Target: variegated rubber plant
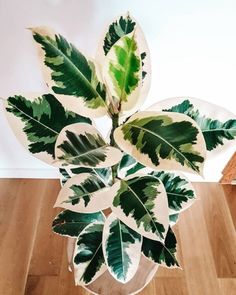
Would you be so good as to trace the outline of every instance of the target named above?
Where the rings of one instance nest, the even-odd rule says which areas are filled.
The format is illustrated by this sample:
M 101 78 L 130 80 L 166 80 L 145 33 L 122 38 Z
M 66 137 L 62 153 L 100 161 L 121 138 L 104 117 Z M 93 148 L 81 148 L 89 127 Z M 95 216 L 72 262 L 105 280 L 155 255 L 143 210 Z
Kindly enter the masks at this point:
M 180 213 L 191 205 L 196 197 L 193 187 L 183 174 L 175 170 L 202 174 L 204 163 L 207 153 L 223 147 L 226 142 L 236 138 L 236 122 L 235 115 L 200 100 L 187 97 L 164 100 L 144 111 L 138 111 L 147 95 L 150 83 L 150 60 L 148 48 L 143 34 L 137 22 L 130 15 L 123 15 L 112 22 L 105 33 L 95 59 L 88 58 L 62 36 L 45 27 L 31 28 L 37 46 L 44 77 L 49 90 L 48 94 L 29 94 L 12 96 L 6 99 L 6 113 L 13 130 L 25 147 L 36 157 L 50 164 L 60 168 L 62 188 L 54 206 L 65 209 L 54 219 L 52 227 L 54 232 L 60 235 L 76 239 L 73 261 L 76 285 L 86 285 L 92 282 L 107 270 L 119 282 L 126 283 L 133 278 L 138 268 L 141 255 L 157 264 L 166 267 L 179 267 L 175 234 L 171 227 L 177 222 Z M 95 126 L 96 117 L 109 116 L 111 121 L 110 141 L 105 140 Z M 108 208 L 110 213 L 106 215 L 101 211 Z

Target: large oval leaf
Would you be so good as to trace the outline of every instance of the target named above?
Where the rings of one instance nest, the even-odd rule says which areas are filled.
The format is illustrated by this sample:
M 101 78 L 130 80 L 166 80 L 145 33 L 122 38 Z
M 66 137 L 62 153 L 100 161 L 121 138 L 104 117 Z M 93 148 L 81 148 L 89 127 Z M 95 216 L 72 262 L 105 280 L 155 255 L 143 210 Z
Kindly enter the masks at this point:
M 54 151 L 57 138 L 61 130 L 67 125 L 81 122 L 91 124 L 91 120 L 87 118 L 66 110 L 60 102 L 51 94 L 44 94 L 46 95 L 36 94 L 19 95 L 13 96 L 8 98 L 5 103 L 6 114 L 11 127 L 17 138 L 34 156 L 47 163 L 52 164 L 55 157 L 55 153 Z
M 99 211 L 105 209 L 109 207 L 111 202 L 111 197 L 109 191 L 109 187 L 106 187 L 106 183 L 103 182 L 101 178 L 94 174 L 83 173 L 69 179 L 63 187 L 60 192 L 54 207 L 61 207 L 72 211 L 84 213 L 91 213 Z
M 141 255 L 142 237 L 136 232 L 127 226 L 121 221 L 112 213 L 106 220 L 104 225 L 103 236 L 103 251 L 108 269 L 112 276 L 117 280 L 123 283 L 130 281 L 135 274 L 138 268 Z
M 140 112 L 134 115 L 124 124 L 115 130 L 114 135 L 115 141 L 120 148 L 133 157 L 142 164 L 153 169 L 182 170 L 190 172 L 202 173 L 204 159 L 206 152 L 205 144 L 203 136 L 195 121 L 183 114 L 162 112 L 149 112 Z
M 179 267 L 179 264 L 176 257 L 177 247 L 177 241 L 175 237 L 174 233 L 171 228 L 169 228 L 164 242 L 156 241 L 151 240 L 144 237 L 143 239 L 142 250 L 143 254 L 149 259 L 154 262 L 159 264 L 162 266 L 175 268 L 173 267 Z
M 158 172 L 153 172 L 152 175 L 153 175 L 162 181 L 166 191 L 168 199 L 169 211 L 170 215 L 177 214 L 175 213 L 180 212 L 186 209 L 192 205 L 196 198 L 196 194 L 192 185 L 188 180 L 182 173 L 177 172 L 171 173 L 173 172 L 160 171 Z
M 109 146 L 104 140 L 101 135 L 94 127 L 87 124 L 79 124 L 70 125 L 64 128 L 59 135 L 56 144 L 56 148 L 55 153 L 57 161 L 57 166 L 67 166 L 74 167 L 79 166 L 96 168 L 100 168 L 109 167 L 119 162 L 122 156 L 121 151 L 116 148 Z
M 105 220 L 104 215 L 100 212 L 93 213 L 91 214 L 79 213 L 73 212 L 69 210 L 64 210 L 56 216 L 53 222 L 52 227 L 53 231 L 58 234 L 64 236 L 73 237 L 77 238 L 78 236 L 87 225 L 96 221 L 102 222 Z
M 199 126 L 203 134 L 206 144 L 207 150 L 210 151 L 217 149 L 222 151 L 226 149 L 223 148 L 228 141 L 234 141 L 231 145 L 235 144 L 236 132 L 236 115 L 229 111 L 223 108 L 208 102 L 199 99 L 188 97 L 179 97 L 177 98 L 171 98 L 161 101 L 157 104 L 150 107 L 150 110 L 161 110 L 161 109 L 166 111 L 182 113 L 192 118 Z
M 150 86 L 151 67 L 150 64 L 150 56 L 146 40 L 140 27 L 136 21 L 128 14 L 117 17 L 109 26 L 107 31 L 101 40 L 101 43 L 98 49 L 97 55 L 97 59 L 103 67 L 103 71 L 105 79 L 111 89 L 111 93 L 116 100 L 117 101 L 121 100 L 121 111 L 130 111 L 131 109 L 138 108 L 146 97 L 148 93 Z
M 102 248 L 102 241 L 103 223 L 95 222 L 95 223 L 88 225 L 80 234 L 77 240 L 74 253 L 74 257 L 73 262 L 74 267 L 75 285 L 86 285 L 91 283 L 106 271 L 107 269 L 104 258 Z
M 164 186 L 156 177 L 150 176 L 138 176 L 118 181 L 112 186 L 111 193 L 114 197 L 113 203 L 111 207 L 116 216 L 128 226 L 140 234 L 148 238 L 155 240 L 164 240 L 168 228 L 169 222 L 168 204 L 167 197 Z
M 59 100 L 65 104 L 67 108 L 90 117 L 96 117 L 103 116 L 106 112 L 106 89 L 103 83 L 99 79 L 95 63 L 91 60 L 87 59 L 75 46 L 67 41 L 63 36 L 55 34 L 51 29 L 44 27 L 31 28 L 34 40 L 39 44 L 39 55 L 42 66 L 44 77 L 48 86 L 50 87 L 57 96 Z

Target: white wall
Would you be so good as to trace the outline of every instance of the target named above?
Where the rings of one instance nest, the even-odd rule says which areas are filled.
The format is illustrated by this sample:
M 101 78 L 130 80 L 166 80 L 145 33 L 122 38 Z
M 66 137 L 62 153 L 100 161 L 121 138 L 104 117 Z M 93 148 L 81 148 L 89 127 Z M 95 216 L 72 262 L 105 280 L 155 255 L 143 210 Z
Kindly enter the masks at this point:
M 200 0 L 196 1 L 192 0 L 150 0 L 146 1 L 140 0 L 83 0 L 0 0 L 0 95 L 5 97 L 10 94 L 15 94 L 26 91 L 46 91 L 42 79 L 30 32 L 24 28 L 40 25 L 49 25 L 72 40 L 81 50 L 90 55 L 94 54 L 99 35 L 107 23 L 117 15 L 129 11 L 140 23 L 145 33 L 151 51 L 153 76 L 151 91 L 145 105 L 150 105 L 159 100 L 170 97 L 187 95 L 201 98 L 217 104 L 236 112 L 236 4 L 235 0 Z M 29 155 L 17 141 L 11 131 L 1 109 L 0 116 L 1 137 L 0 152 L 0 177 L 57 177 L 57 171 Z M 220 155 L 215 161 L 209 160 L 206 166 L 205 175 L 207 180 L 218 180 L 222 169 L 234 150 L 232 145 L 228 152 Z

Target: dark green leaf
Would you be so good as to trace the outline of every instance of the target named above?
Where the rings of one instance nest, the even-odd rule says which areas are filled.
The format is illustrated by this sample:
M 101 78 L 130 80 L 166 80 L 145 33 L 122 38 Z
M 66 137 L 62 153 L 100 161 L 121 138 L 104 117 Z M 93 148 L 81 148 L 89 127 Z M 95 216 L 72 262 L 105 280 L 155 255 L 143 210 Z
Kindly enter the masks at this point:
M 40 44 L 45 54 L 44 63 L 51 71 L 51 81 L 46 81 L 52 86 L 52 90 L 57 94 L 70 95 L 78 98 L 82 98 L 87 107 L 93 109 L 101 107 L 105 107 L 106 93 L 105 87 L 103 83 L 99 82 L 97 77 L 94 63 L 86 58 L 75 46 L 68 42 L 65 38 L 60 35 L 51 36 L 48 30 L 42 34 L 40 28 L 35 28 L 33 31 L 33 36 L 35 41 Z
M 143 239 L 142 251 L 145 256 L 154 262 L 167 267 L 179 267 L 179 264 L 176 258 L 176 248 L 177 242 L 174 234 L 170 227 L 169 229 L 164 242 L 165 243 L 144 238 Z
M 114 147 L 109 146 L 104 140 L 98 131 L 93 126 L 77 123 L 79 124 L 73 124 L 64 128 L 60 134 L 57 140 L 56 145 L 56 157 L 58 165 L 63 166 L 79 166 L 95 168 L 103 168 L 110 167 L 116 164 L 121 160 L 122 154 L 120 150 Z
M 110 272 L 115 279 L 123 283 L 128 282 L 135 274 L 139 265 L 140 258 L 141 254 L 141 250 L 142 240 L 141 236 L 133 230 L 128 227 L 122 222 L 113 214 L 111 214 L 106 221 L 104 226 L 103 241 L 103 250 L 105 257 L 106 263 Z
M 163 186 L 157 178 L 152 176 L 145 176 L 141 177 L 140 176 L 125 180 L 121 180 L 120 182 L 116 182 L 113 186 L 113 190 L 115 191 L 115 195 L 112 207 L 112 210 L 116 215 L 120 219 L 127 225 L 142 235 L 155 240 L 164 240 L 169 221 L 168 214 L 169 216 L 168 208 L 167 197 Z
M 199 133 L 200 131 L 193 121 L 186 116 L 179 114 L 175 114 L 156 112 L 140 112 L 134 115 L 124 124 L 120 127 L 116 129 L 114 135 L 116 142 L 122 150 L 131 155 L 142 164 L 151 168 L 155 168 L 162 164 L 167 165 L 169 160 L 169 165 L 173 169 L 180 169 L 189 171 L 193 170 L 200 173 L 204 161 L 205 151 L 205 147 L 203 137 Z
M 23 130 L 26 135 L 28 140 L 30 143 L 28 146 L 29 151 L 34 154 L 42 152 L 52 155 L 53 159 L 55 157 L 54 153 L 54 149 L 57 137 L 62 129 L 66 126 L 70 124 L 81 122 L 91 124 L 91 120 L 89 119 L 71 112 L 66 111 L 62 105 L 52 94 L 46 94 L 36 98 L 33 101 L 29 100 L 22 96 L 9 97 L 7 101 L 8 108 L 7 106 L 6 110 L 20 119 L 24 124 Z
M 140 170 L 146 167 L 144 166 L 135 160 L 134 158 L 127 154 L 125 154 L 122 158 L 119 164 L 118 168 L 118 172 L 119 176 L 121 174 L 123 175 L 124 173 L 124 177 L 128 176 L 135 173 Z
M 211 119 L 204 115 L 201 115 L 199 110 L 188 100 L 184 100 L 183 102 L 179 104 L 174 106 L 166 111 L 174 112 L 183 113 L 187 115 L 196 121 L 202 131 L 206 144 L 208 152 L 214 149 L 220 145 L 224 145 L 224 140 L 231 140 L 235 139 L 236 135 L 236 119 L 232 119 L 222 122 L 216 119 Z
M 178 175 L 178 173 L 171 173 L 163 171 L 158 171 L 160 172 L 154 172 L 151 174 L 157 177 L 157 178 L 161 180 L 165 187 L 168 199 L 169 210 L 170 209 L 177 212 L 178 212 L 182 210 L 191 204 L 195 198 L 195 194 L 193 188 L 186 178 L 182 174 Z
M 107 54 L 113 45 L 122 37 L 130 33 L 134 30 L 136 23 L 131 19 L 129 15 L 125 16 L 121 16 L 119 19 L 119 20 L 114 21 L 109 27 L 109 28 L 104 40 L 104 44 L 103 47 L 105 55 L 107 55 Z
M 172 226 L 176 224 L 179 218 L 179 214 L 177 213 L 178 214 L 173 214 L 169 215 L 170 226 Z
M 63 178 L 62 180 L 63 184 L 69 179 L 71 178 L 70 174 L 67 172 L 69 172 L 73 175 L 78 175 L 84 173 L 88 173 L 97 175 L 104 183 L 104 184 L 108 185 L 111 184 L 111 169 L 110 167 L 104 168 L 95 168 L 81 167 L 77 167 L 79 168 L 65 169 L 60 169 L 60 173 L 62 174 Z
M 102 249 L 102 243 L 103 223 L 95 223 L 86 227 L 83 231 L 79 236 L 77 240 L 75 251 L 74 259 L 75 279 L 76 285 L 87 284 L 93 281 L 106 270 L 105 262 Z
M 86 226 L 96 221 L 104 221 L 104 215 L 100 212 L 88 214 L 82 213 L 73 212 L 68 210 L 63 211 L 57 215 L 53 222 L 52 227 L 53 231 L 58 234 L 63 235 L 61 236 L 77 237 Z

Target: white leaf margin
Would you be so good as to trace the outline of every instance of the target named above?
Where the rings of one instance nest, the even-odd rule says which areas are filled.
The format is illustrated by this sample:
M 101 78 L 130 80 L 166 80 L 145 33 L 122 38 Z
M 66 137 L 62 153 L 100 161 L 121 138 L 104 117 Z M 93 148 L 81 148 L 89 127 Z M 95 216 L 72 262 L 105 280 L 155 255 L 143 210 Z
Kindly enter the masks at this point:
M 136 119 L 141 119 L 150 117 L 154 116 L 167 116 L 172 118 L 173 122 L 178 122 L 187 121 L 191 123 L 198 131 L 197 139 L 197 143 L 193 145 L 195 151 L 201 152 L 199 153 L 205 160 L 206 156 L 206 147 L 204 138 L 200 129 L 196 122 L 189 117 L 185 115 L 177 113 L 166 112 L 156 111 L 144 111 L 136 113 L 132 116 L 122 125 L 117 128 L 114 132 L 114 138 L 119 147 L 124 151 L 133 157 L 142 164 L 156 171 L 163 170 L 178 170 L 198 174 L 198 172 L 186 166 L 182 166 L 180 163 L 175 160 L 171 160 L 159 158 L 159 165 L 157 166 L 154 165 L 148 155 L 142 153 L 137 149 L 135 145 L 131 144 L 129 141 L 124 139 L 124 134 L 122 130 L 122 126 Z M 199 167 L 199 174 L 203 177 L 203 171 L 204 163 L 198 163 Z
M 104 225 L 103 234 L 103 250 L 104 256 L 108 270 L 113 277 L 118 281 L 124 284 L 125 283 L 129 282 L 134 276 L 139 266 L 139 264 L 141 257 L 142 239 L 142 235 L 140 242 L 135 242 L 134 244 L 130 244 L 130 247 L 125 250 L 127 253 L 131 261 L 127 272 L 127 276 L 126 280 L 119 280 L 108 263 L 107 243 L 110 236 L 110 229 L 112 222 L 113 222 L 118 219 L 119 220 L 114 213 L 111 213 L 107 218 Z
M 99 135 L 102 139 L 103 138 L 102 136 L 98 130 L 93 126 L 88 124 L 82 123 L 77 123 L 66 126 L 62 129 L 57 139 L 55 146 L 55 157 L 56 159 L 54 163 L 55 166 L 63 168 L 65 167 L 68 168 L 84 167 L 93 168 L 106 168 L 112 166 L 116 164 L 121 160 L 122 156 L 122 152 L 118 149 L 108 145 L 110 144 L 106 144 L 106 157 L 105 161 L 99 163 L 95 166 L 80 164 L 81 165 L 68 164 L 64 162 L 66 161 L 58 159 L 63 155 L 63 152 L 57 147 L 64 141 L 68 141 L 67 137 L 66 136 L 66 131 L 70 131 L 76 134 L 77 135 L 85 135 L 86 133 L 91 134 L 95 136 Z
M 80 213 L 95 213 L 95 212 L 103 210 L 111 206 L 111 199 L 109 189 L 110 191 L 110 187 L 105 187 L 92 193 L 88 193 L 88 195 L 92 195 L 91 199 L 87 205 L 87 206 L 84 205 L 84 201 L 82 198 L 78 204 L 73 205 L 70 203 L 66 203 L 63 201 L 69 200 L 69 196 L 73 196 L 74 192 L 73 191 L 70 187 L 74 185 L 80 185 L 87 179 L 91 176 L 97 177 L 98 179 L 98 176 L 93 174 L 87 173 L 82 173 L 73 177 L 68 180 L 67 181 L 60 191 L 55 204 L 54 207 L 60 207 L 72 211 Z M 101 180 L 100 177 L 99 180 Z
M 158 222 L 162 224 L 165 229 L 164 234 L 163 232 L 164 240 L 167 233 L 169 224 L 169 212 L 167 195 L 163 184 L 158 178 L 154 177 L 159 182 L 158 187 L 160 194 L 157 194 L 157 196 L 153 210 Z M 112 201 L 111 208 L 112 212 L 124 223 L 129 227 L 135 231 L 143 236 L 153 240 L 161 241 L 162 242 L 163 240 L 159 238 L 156 234 L 151 232 L 147 232 L 144 228 L 142 224 L 138 227 L 135 219 L 125 215 L 125 214 L 120 206 L 115 207 Z M 110 192 L 114 199 L 116 195 L 120 188 L 121 182 L 120 180 L 116 180 L 115 184 L 111 187 Z M 129 180 L 136 177 L 146 177 L 147 175 L 140 174 L 136 173 L 135 176 L 131 175 L 123 179 L 123 181 Z

